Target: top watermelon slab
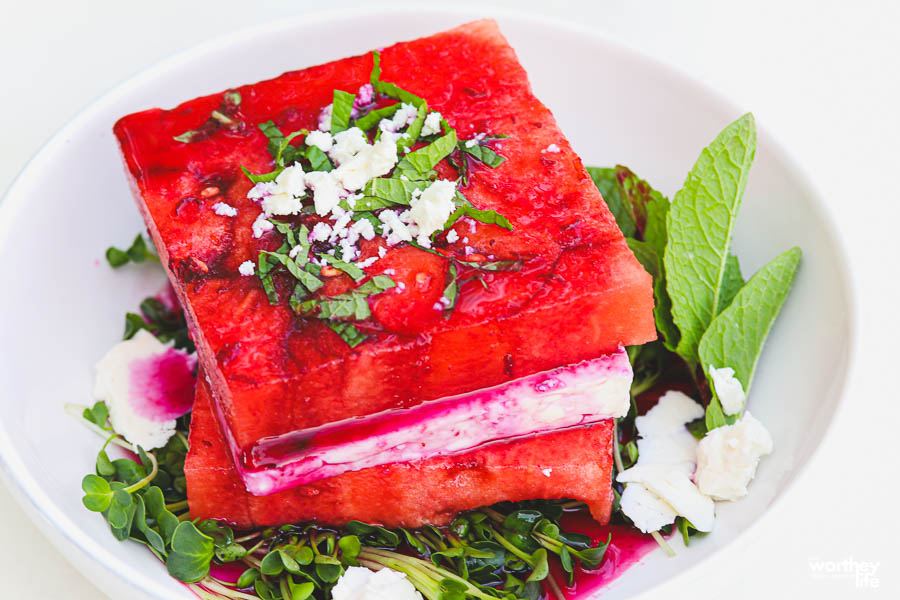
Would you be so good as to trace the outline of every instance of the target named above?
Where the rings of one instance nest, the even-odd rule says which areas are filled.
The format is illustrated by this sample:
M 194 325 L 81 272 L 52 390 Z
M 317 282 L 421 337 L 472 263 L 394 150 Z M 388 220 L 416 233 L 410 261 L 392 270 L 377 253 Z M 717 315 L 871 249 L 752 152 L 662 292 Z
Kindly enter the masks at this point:
M 521 271 L 486 274 L 487 290 L 474 280 L 462 285 L 457 306 L 448 319 L 435 309 L 445 285 L 448 260 L 409 246 L 395 246 L 366 270 L 368 276 L 388 271 L 400 286 L 370 299 L 373 316 L 366 326 L 367 340 L 353 349 L 319 319 L 296 316 L 287 305 L 271 306 L 257 277 L 240 277 L 237 268 L 245 261 L 256 261 L 259 250 L 278 247 L 275 231 L 254 239 L 250 226 L 261 211 L 246 195 L 252 185 L 239 169 L 241 165 L 255 173 L 271 171 L 273 163 L 258 125 L 271 119 L 284 132 L 316 128 L 319 112 L 331 102 L 334 89 L 354 91 L 369 80 L 372 54 L 348 58 L 236 89 L 243 99 L 233 117 L 247 126 L 234 130 L 220 128 L 204 139 L 185 144 L 172 138 L 202 125 L 222 101 L 222 93 L 198 98 L 169 110 L 153 109 L 124 117 L 114 126 L 139 205 L 157 249 L 189 317 L 203 368 L 209 375 L 220 415 L 236 452 L 247 451 L 260 439 L 492 386 L 522 376 L 595 357 L 655 338 L 651 280 L 630 252 L 612 216 L 548 109 L 534 97 L 522 66 L 493 21 L 478 21 L 432 36 L 388 47 L 381 52 L 382 78 L 425 98 L 465 140 L 481 133 L 509 135 L 495 149 L 508 160 L 493 170 L 476 162 L 464 194 L 479 209 L 494 209 L 510 219 L 513 231 L 464 219 L 455 225 L 459 241 L 438 240 L 436 247 L 451 255 L 523 260 Z M 354 285 L 347 276 L 331 277 L 320 293 L 336 295 Z M 219 215 L 211 207 L 221 201 L 238 209 L 235 218 Z M 376 237 L 368 251 L 374 254 L 386 241 Z

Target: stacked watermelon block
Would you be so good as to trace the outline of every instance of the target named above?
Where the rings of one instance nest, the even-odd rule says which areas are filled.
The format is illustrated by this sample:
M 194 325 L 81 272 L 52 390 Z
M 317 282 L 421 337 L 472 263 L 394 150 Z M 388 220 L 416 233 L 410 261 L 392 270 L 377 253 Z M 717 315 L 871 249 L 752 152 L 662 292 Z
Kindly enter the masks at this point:
M 246 498 L 247 509 L 210 501 L 222 490 L 242 488 L 229 458 L 245 469 L 244 459 L 260 441 L 355 417 L 364 417 L 498 384 L 530 374 L 589 359 L 655 338 L 651 281 L 627 247 L 613 217 L 548 110 L 533 96 L 525 72 L 494 22 L 478 21 L 433 36 L 392 46 L 382 51 L 383 78 L 423 97 L 465 140 L 481 133 L 509 135 L 494 148 L 508 160 L 493 170 L 475 162 L 465 195 L 477 208 L 497 210 L 512 222 L 514 231 L 462 220 L 454 226 L 460 239 L 441 248 L 445 253 L 524 261 L 521 271 L 486 274 L 487 290 L 474 280 L 462 285 L 457 306 L 448 319 L 434 308 L 445 285 L 448 261 L 411 247 L 394 247 L 366 270 L 367 276 L 388 272 L 403 286 L 370 299 L 373 316 L 364 343 L 352 348 L 320 320 L 296 316 L 287 305 L 270 305 L 257 277 L 240 277 L 237 266 L 281 244 L 275 231 L 255 240 L 250 229 L 260 210 L 246 195 L 252 185 L 240 171 L 265 172 L 273 168 L 266 139 L 256 125 L 271 120 L 284 132 L 316 128 L 318 116 L 336 88 L 353 92 L 369 79 L 372 55 L 348 58 L 236 89 L 243 98 L 233 118 L 244 126 L 216 130 L 208 138 L 184 144 L 172 138 L 202 125 L 223 100 L 221 93 L 195 99 L 170 110 L 153 109 L 121 118 L 115 129 L 139 205 L 157 249 L 188 316 L 211 394 L 199 389 L 195 421 L 207 425 L 202 435 L 195 430 L 188 479 L 192 508 L 201 516 L 219 516 L 240 524 L 267 524 L 314 517 L 329 522 L 358 518 L 390 523 L 394 512 L 410 509 L 401 495 L 379 494 L 389 504 L 377 515 L 350 501 L 355 492 L 395 484 L 399 491 L 421 485 L 415 516 L 400 521 L 411 525 L 504 497 L 553 496 L 597 493 L 595 517 L 609 515 L 609 425 L 506 442 L 452 457 L 349 473 L 267 498 Z M 493 486 L 497 491 L 452 495 L 444 503 L 437 488 L 447 471 L 476 470 L 470 487 Z M 536 468 L 539 451 L 585 478 L 576 486 Z M 516 472 L 518 461 L 530 461 L 513 488 L 498 475 L 478 480 L 477 473 Z M 340 294 L 353 284 L 345 276 L 330 279 L 324 293 Z M 211 207 L 220 201 L 237 208 L 237 217 L 219 216 Z M 209 400 L 222 430 L 214 433 L 203 402 Z M 577 443 L 551 444 L 550 437 L 564 435 Z M 598 457 L 591 467 L 578 472 L 587 455 Z M 456 177 L 448 165 L 442 165 L 443 177 Z

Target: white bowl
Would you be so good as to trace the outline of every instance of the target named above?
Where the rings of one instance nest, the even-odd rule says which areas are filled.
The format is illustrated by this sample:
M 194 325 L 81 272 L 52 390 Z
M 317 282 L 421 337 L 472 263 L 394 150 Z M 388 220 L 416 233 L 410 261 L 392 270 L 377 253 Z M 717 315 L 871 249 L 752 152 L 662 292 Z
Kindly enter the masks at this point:
M 112 271 L 102 257 L 108 244 L 125 245 L 143 225 L 131 198 L 111 128 L 117 117 L 153 106 L 171 106 L 186 99 L 444 29 L 484 15 L 460 11 L 423 10 L 412 12 L 331 13 L 286 20 L 230 35 L 171 58 L 111 91 L 67 125 L 25 168 L 0 206 L 0 277 L 7 291 L 0 295 L 0 384 L 0 457 L 6 477 L 42 530 L 90 577 L 117 598 L 193 598 L 141 545 L 115 542 L 103 520 L 81 507 L 80 479 L 92 469 L 100 440 L 63 413 L 63 402 L 89 403 L 93 363 L 121 336 L 123 314 L 160 285 L 161 273 L 151 266 Z M 768 342 L 749 403 L 754 414 L 767 424 L 776 441 L 776 452 L 764 461 L 746 500 L 721 506 L 715 532 L 670 559 L 656 551 L 614 583 L 603 598 L 624 598 L 672 579 L 731 543 L 787 492 L 820 443 L 840 401 L 855 338 L 852 296 L 845 259 L 822 199 L 762 127 L 756 159 L 736 233 L 735 247 L 747 276 L 789 246 L 799 245 L 805 253 L 794 289 Z M 530 75 L 537 96 L 549 106 L 587 165 L 626 164 L 669 196 L 676 191 L 702 147 L 743 111 L 687 76 L 625 47 L 571 26 L 506 13 L 498 21 Z

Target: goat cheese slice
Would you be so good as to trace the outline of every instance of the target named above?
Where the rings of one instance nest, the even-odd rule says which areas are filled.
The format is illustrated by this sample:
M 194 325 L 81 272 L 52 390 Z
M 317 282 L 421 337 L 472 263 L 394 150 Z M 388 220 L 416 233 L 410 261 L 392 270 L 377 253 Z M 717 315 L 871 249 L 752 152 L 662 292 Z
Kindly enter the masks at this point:
M 407 578 L 405 574 L 388 568 L 384 568 L 374 572 L 364 567 L 349 566 L 337 581 L 331 592 L 332 600 L 421 600 L 422 596 Z
M 139 330 L 132 339 L 119 342 L 97 363 L 94 390 L 95 399 L 106 402 L 112 427 L 128 441 L 147 450 L 164 446 L 175 431 L 176 419 L 192 409 L 195 379 L 193 374 L 196 363 L 195 357 L 162 343 L 147 330 Z

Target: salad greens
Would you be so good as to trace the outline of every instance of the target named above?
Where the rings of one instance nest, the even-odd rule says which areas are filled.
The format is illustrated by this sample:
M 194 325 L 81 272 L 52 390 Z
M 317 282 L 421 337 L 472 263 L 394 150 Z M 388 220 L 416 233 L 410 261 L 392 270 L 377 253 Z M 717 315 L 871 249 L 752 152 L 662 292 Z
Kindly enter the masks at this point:
M 303 523 L 239 534 L 218 521 L 190 519 L 184 472 L 190 414 L 179 419 L 176 433 L 163 448 L 148 452 L 128 443 L 112 430 L 107 406 L 100 401 L 90 407 L 66 407 L 80 421 L 105 439 L 92 472 L 82 480 L 84 507 L 103 516 L 116 539 L 141 542 L 166 565 L 169 573 L 206 599 L 301 600 L 326 597 L 346 567 L 359 565 L 374 569 L 387 567 L 403 572 L 427 600 L 544 599 L 544 586 L 559 599 L 563 597 L 550 565 L 572 585 L 576 565 L 588 570 L 600 567 L 612 538 L 595 545 L 588 536 L 564 531 L 560 520 L 564 512 L 584 505 L 563 501 L 507 502 L 459 514 L 449 526 L 391 530 L 355 521 L 338 530 Z M 706 416 L 687 425 L 696 438 L 741 416 L 725 416 L 709 380 L 710 368 L 731 367 L 748 392 L 764 342 L 788 293 L 802 253 L 792 247 L 765 266 L 745 283 L 736 257 L 731 252 L 732 235 L 756 147 L 755 122 L 749 113 L 725 128 L 704 151 L 671 201 L 626 167 L 588 168 L 635 256 L 653 279 L 657 341 L 627 349 L 634 371 L 629 414 L 617 422 L 613 448 L 616 472 L 627 469 L 639 459 L 635 423 L 639 396 L 661 383 L 681 382 L 706 403 Z M 462 186 L 467 184 L 473 160 L 495 169 L 506 160 L 487 144 L 506 136 L 486 136 L 462 142 L 444 120 L 441 133 L 420 137 L 428 103 L 392 83 L 381 81 L 380 57 L 376 51 L 370 80 L 378 94 L 399 102 L 354 115 L 355 95 L 335 89 L 330 122 L 332 134 L 357 126 L 368 133 L 407 102 L 418 110 L 401 143 L 407 150 L 421 140 L 425 144 L 403 156 L 391 176 L 370 180 L 353 206 L 354 218 L 379 223 L 376 210 L 407 205 L 438 176 L 434 169 L 445 158 L 456 169 Z M 271 221 L 284 241 L 278 249 L 259 253 L 257 274 L 271 303 L 280 302 L 273 275 L 281 272 L 291 278 L 289 305 L 299 314 L 319 317 L 352 347 L 367 339 L 353 323 L 370 317 L 367 298 L 398 285 L 384 274 L 367 279 L 361 267 L 314 247 L 306 224 Z M 268 174 L 245 173 L 253 183 L 273 181 L 286 166 L 299 162 L 306 170 L 331 170 L 334 166 L 326 154 L 316 147 L 290 143 L 306 130 L 285 135 L 271 122 L 260 125 L 276 168 Z M 179 348 L 194 352 L 184 317 L 157 298 L 146 298 L 138 312 L 126 314 L 125 340 L 142 328 Z M 521 260 L 482 262 L 460 260 L 411 241 L 411 245 L 449 260 L 449 271 L 441 303 L 446 315 L 456 305 L 461 284 L 474 279 L 487 287 L 481 272 L 522 269 Z M 200 140 L 217 127 L 238 128 L 239 93 L 230 91 L 205 125 L 175 138 L 185 143 Z M 512 230 L 512 224 L 498 212 L 477 210 L 458 192 L 455 211 L 444 226 L 445 231 L 463 216 Z M 158 259 L 139 234 L 127 251 L 110 247 L 105 256 L 112 267 Z M 325 268 L 345 273 L 359 285 L 338 296 L 315 296 L 322 287 Z M 214 565 L 241 562 L 246 568 L 235 583 L 216 578 Z M 663 534 L 680 532 L 686 545 L 697 530 L 680 516 Z M 623 487 L 615 482 L 614 520 L 630 522 L 617 506 Z M 128 456 L 113 459 L 107 450 L 118 445 Z M 462 278 L 462 267 L 476 272 Z M 659 531 L 655 539 L 669 548 Z
M 605 168 L 588 167 L 588 171 L 609 206 L 634 255 L 654 279 L 655 319 L 659 340 L 627 350 L 633 366 L 632 405 L 627 416 L 618 420 L 614 451 L 617 472 L 629 468 L 638 460 L 635 421 L 638 412 L 637 397 L 659 383 L 675 381 L 693 388 L 693 396 L 706 402 L 706 416 L 687 425 L 694 436 L 701 439 L 711 429 L 735 422 L 741 415 L 725 416 L 710 381 L 710 368 L 731 367 L 747 393 L 767 335 L 790 289 L 802 252 L 794 247 L 771 261 L 745 283 L 736 257 L 729 251 L 738 211 L 756 148 L 756 129 L 752 115 L 747 114 L 725 128 L 703 152 L 671 202 L 625 167 Z M 674 524 L 687 543 L 696 530 L 682 516 Z M 663 538 L 657 534 L 656 539 L 671 553 Z M 620 511 L 615 518 L 630 522 Z M 614 484 L 618 495 L 623 489 L 620 484 Z

